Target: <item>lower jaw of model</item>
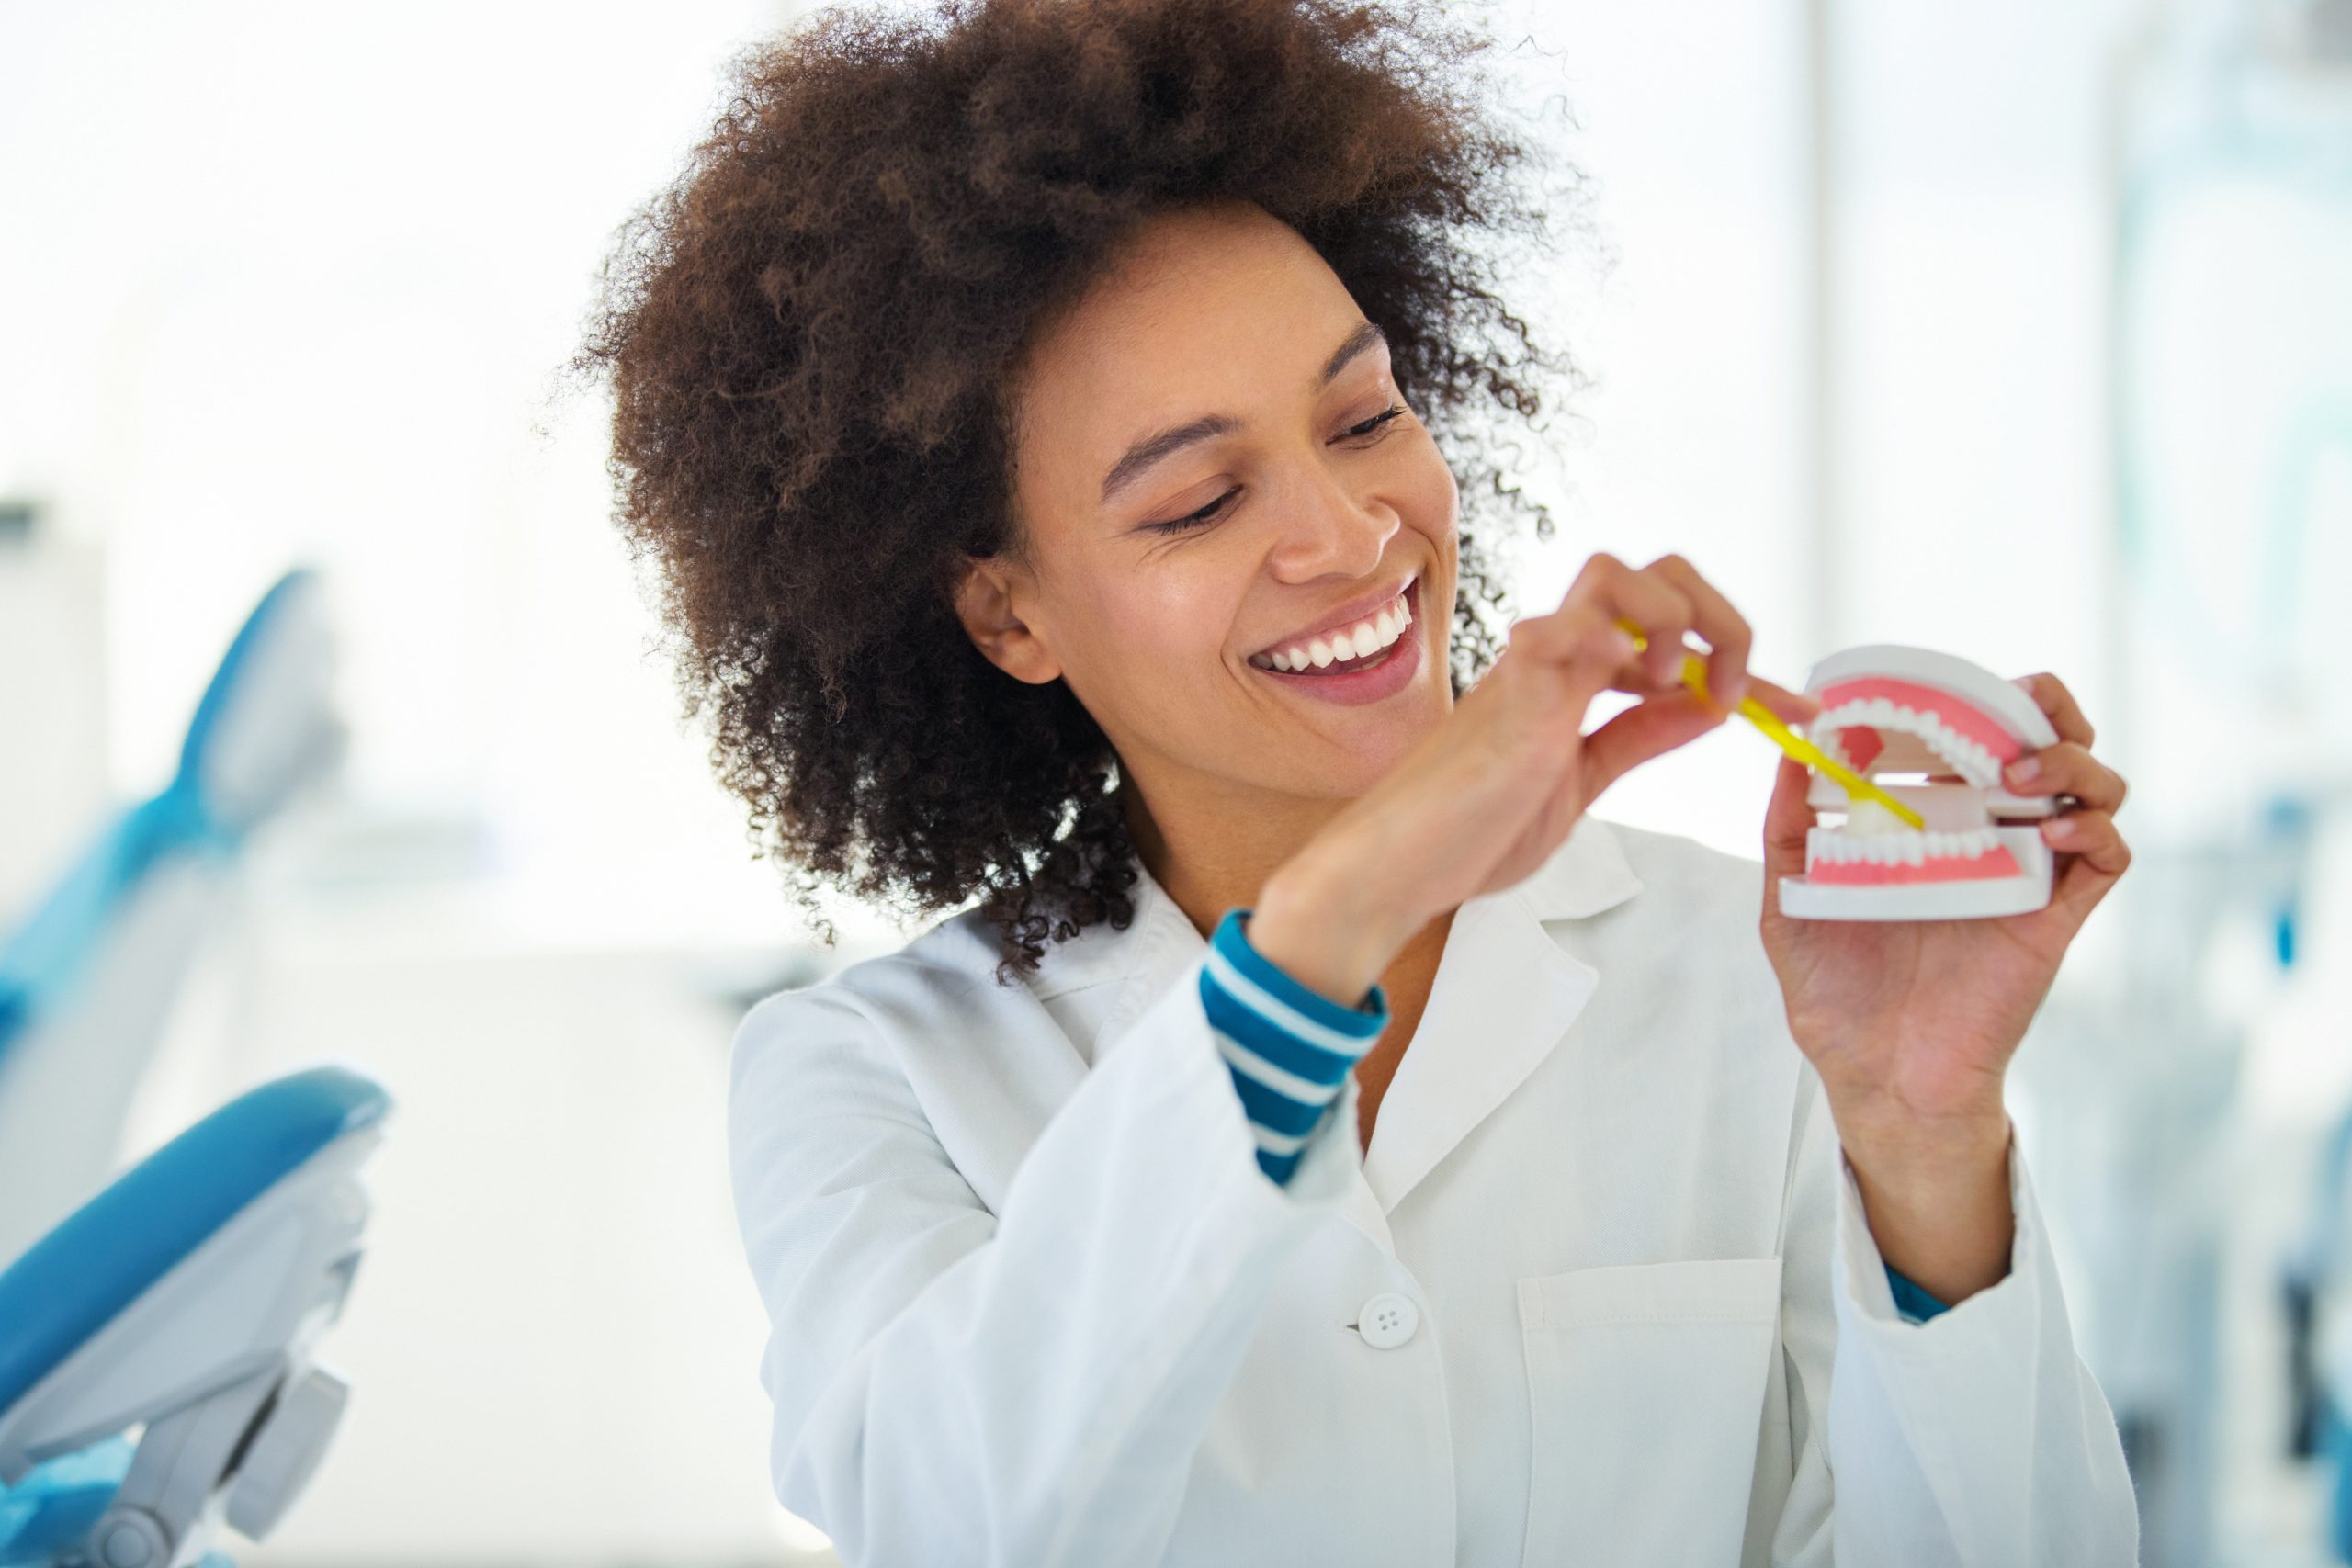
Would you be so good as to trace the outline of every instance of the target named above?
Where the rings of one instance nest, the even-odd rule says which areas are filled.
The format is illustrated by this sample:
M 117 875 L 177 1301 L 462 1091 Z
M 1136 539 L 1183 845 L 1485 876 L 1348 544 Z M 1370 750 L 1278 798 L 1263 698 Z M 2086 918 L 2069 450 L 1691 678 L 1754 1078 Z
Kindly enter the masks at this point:
M 1818 813 L 1843 817 L 1808 831 L 1804 875 L 1780 879 L 1780 908 L 1791 918 L 1890 921 L 1995 917 L 2030 912 L 2048 905 L 2054 863 L 2038 823 L 2053 809 L 2046 797 L 2017 797 L 2000 787 L 2001 769 L 2018 755 L 2056 742 L 2046 717 L 2019 689 L 1964 660 L 1926 650 L 1881 646 L 1834 656 L 1816 668 L 1807 692 L 1823 702 L 1823 710 L 1806 728 L 1816 744 L 1922 817 L 1926 830 L 1915 829 L 1876 801 L 1850 799 L 1838 783 L 1815 771 L 1807 799 Z M 1926 783 L 1894 783 L 1894 776 L 1908 774 Z

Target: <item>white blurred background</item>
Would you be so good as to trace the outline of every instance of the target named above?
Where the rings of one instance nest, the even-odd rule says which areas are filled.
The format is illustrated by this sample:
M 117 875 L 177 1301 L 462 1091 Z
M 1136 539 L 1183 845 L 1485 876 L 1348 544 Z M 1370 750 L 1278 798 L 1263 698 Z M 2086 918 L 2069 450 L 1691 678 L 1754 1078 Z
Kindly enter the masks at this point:
M 615 227 L 678 166 L 721 105 L 728 57 L 790 23 L 788 3 L 425 0 L 398 8 L 0 0 L 0 933 L 116 805 L 162 785 L 211 664 L 264 588 L 297 560 L 322 567 L 334 600 L 350 753 L 335 791 L 257 846 L 236 919 L 206 949 L 123 1134 L 127 1160 L 258 1080 L 328 1057 L 362 1066 L 396 1097 L 368 1261 L 328 1355 L 357 1390 L 327 1465 L 256 1563 L 778 1562 L 821 1545 L 768 1495 L 761 1314 L 732 1231 L 722 1147 L 725 1044 L 750 998 L 911 934 L 879 912 L 842 908 L 843 947 L 814 951 L 679 711 L 647 601 L 609 523 L 604 405 L 558 389 Z M 2296 1266 L 2325 1310 L 2328 1247 L 2308 1247 L 2318 1145 L 2352 1093 L 2343 806 L 2352 730 L 2331 629 L 2352 572 L 2352 7 L 2342 3 L 1514 0 L 1486 12 L 1512 55 L 1513 109 L 1591 177 L 1590 220 L 1522 289 L 1528 310 L 1597 378 L 1528 481 L 1557 503 L 1560 535 L 1521 563 L 1521 607 L 1549 608 L 1589 550 L 1690 556 L 1758 626 L 1757 665 L 1792 685 L 1821 653 L 1864 640 L 1944 647 L 2007 673 L 2059 671 L 2133 782 L 2134 896 L 2101 911 L 2019 1066 L 2018 1089 L 2084 1347 L 2127 1428 L 2153 1563 L 2328 1563 L 2335 1465 L 2294 1453 L 2281 1277 Z M 1752 853 L 1774 752 L 1728 728 L 1624 781 L 1601 813 Z

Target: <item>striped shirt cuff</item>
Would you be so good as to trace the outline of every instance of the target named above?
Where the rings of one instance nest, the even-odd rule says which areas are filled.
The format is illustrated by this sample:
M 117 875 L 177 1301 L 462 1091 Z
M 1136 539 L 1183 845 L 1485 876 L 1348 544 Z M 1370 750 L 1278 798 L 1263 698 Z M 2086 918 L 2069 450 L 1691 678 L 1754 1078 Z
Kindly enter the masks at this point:
M 1359 1009 L 1340 1005 L 1296 980 L 1251 947 L 1245 933 L 1250 909 L 1228 909 L 1212 935 L 1200 974 L 1199 989 L 1215 1041 L 1229 1067 L 1256 1143 L 1258 1162 L 1269 1179 L 1286 1185 L 1310 1139 L 1321 1129 L 1355 1064 L 1377 1039 L 1390 1020 L 1385 993 L 1375 983 Z
M 1906 1322 L 1920 1324 L 1951 1307 L 1938 1300 L 1887 1264 L 1886 1270 L 1897 1312 Z

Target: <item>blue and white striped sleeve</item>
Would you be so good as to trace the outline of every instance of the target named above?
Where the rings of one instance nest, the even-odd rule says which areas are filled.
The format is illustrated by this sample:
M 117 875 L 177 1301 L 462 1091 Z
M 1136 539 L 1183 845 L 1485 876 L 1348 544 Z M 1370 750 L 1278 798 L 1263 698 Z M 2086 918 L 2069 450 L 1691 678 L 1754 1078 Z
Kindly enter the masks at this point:
M 1231 1072 L 1255 1139 L 1260 1168 L 1276 1183 L 1287 1184 L 1309 1140 L 1319 1133 L 1355 1064 L 1374 1043 L 1390 1020 L 1386 998 L 1375 983 L 1360 1008 L 1344 1007 L 1298 981 L 1252 948 L 1245 933 L 1250 908 L 1229 909 L 1213 932 L 1200 974 L 1199 989 L 1214 1038 Z

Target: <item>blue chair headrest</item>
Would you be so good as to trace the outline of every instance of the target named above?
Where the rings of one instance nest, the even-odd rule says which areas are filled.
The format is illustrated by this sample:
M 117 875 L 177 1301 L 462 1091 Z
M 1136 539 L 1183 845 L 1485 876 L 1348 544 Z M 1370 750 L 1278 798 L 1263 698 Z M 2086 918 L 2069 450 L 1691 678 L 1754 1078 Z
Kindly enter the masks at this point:
M 342 1066 L 323 1066 L 288 1075 L 247 1091 L 200 1120 L 138 1163 L 41 1238 L 0 1274 L 0 1413 L 7 1410 L 40 1380 L 242 1210 L 336 1139 L 382 1120 L 390 1103 L 384 1089 L 370 1078 Z

